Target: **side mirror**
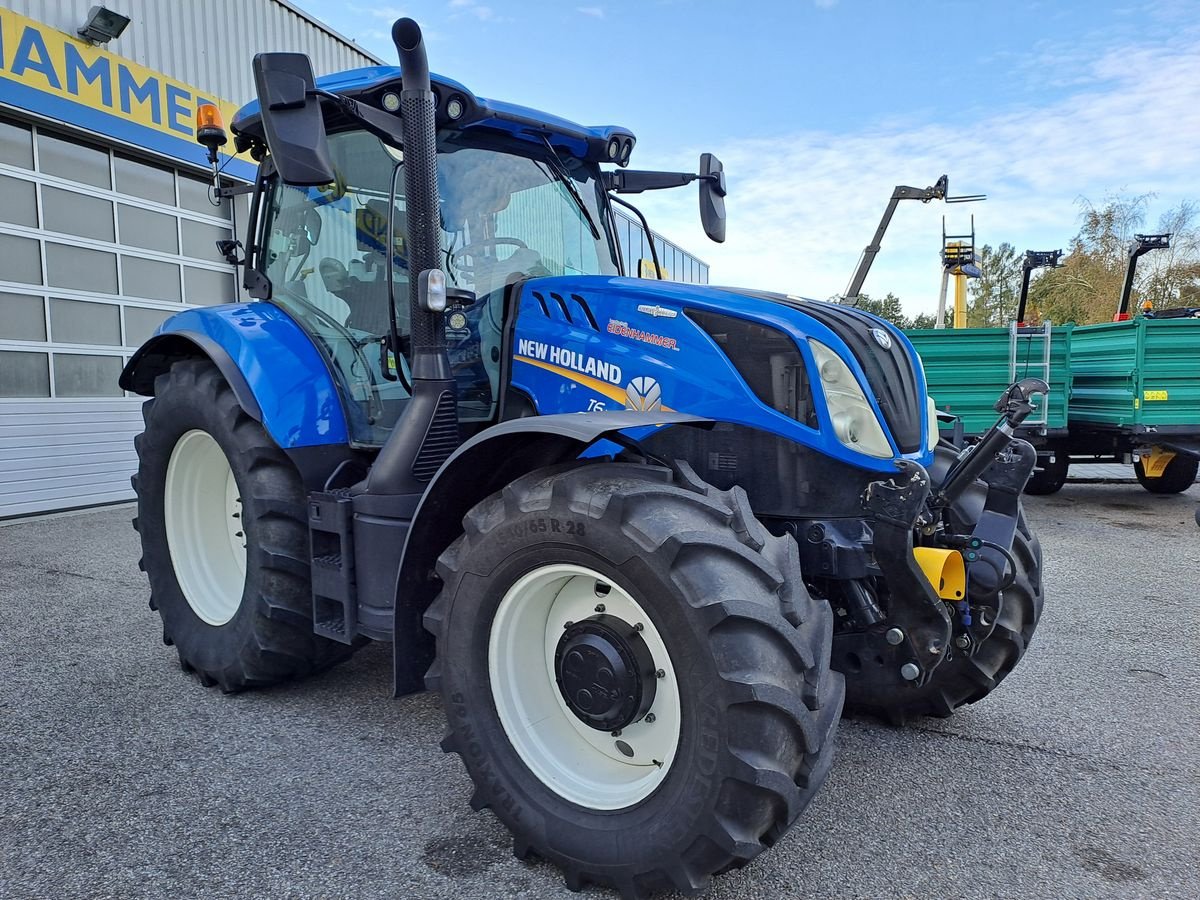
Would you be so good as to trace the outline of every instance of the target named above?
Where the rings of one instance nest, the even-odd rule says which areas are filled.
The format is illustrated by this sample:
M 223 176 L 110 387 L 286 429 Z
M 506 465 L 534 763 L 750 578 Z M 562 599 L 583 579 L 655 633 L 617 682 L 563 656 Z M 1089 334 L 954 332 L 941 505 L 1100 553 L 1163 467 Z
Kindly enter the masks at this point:
M 253 59 L 253 69 L 264 131 L 271 156 L 284 183 L 300 186 L 319 186 L 336 181 L 318 98 L 314 95 L 315 81 L 310 60 L 306 55 L 298 53 L 259 53 Z
M 726 215 L 724 198 L 727 192 L 722 162 L 712 153 L 703 153 L 700 158 L 700 179 L 699 196 L 700 214 L 703 227 L 708 237 L 715 242 L 724 242 L 726 234 Z

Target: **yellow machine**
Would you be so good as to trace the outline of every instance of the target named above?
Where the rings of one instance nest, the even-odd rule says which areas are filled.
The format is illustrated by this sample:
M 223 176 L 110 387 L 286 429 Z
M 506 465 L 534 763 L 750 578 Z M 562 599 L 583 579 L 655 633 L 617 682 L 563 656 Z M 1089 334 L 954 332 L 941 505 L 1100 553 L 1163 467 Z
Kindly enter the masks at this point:
M 953 328 L 960 329 L 967 327 L 966 303 L 967 295 L 967 279 L 980 277 L 982 273 L 976 262 L 974 243 L 974 224 L 972 215 L 971 230 L 970 235 L 946 235 L 943 219 L 943 247 L 942 251 L 943 273 L 935 328 L 941 329 L 945 327 L 945 316 L 948 287 L 950 278 L 954 278 L 954 313 Z

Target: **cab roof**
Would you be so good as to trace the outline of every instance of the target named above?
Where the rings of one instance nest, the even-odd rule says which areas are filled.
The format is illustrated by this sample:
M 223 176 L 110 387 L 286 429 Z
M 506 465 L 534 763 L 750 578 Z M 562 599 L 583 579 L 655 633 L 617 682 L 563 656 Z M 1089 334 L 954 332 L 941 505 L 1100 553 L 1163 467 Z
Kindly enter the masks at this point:
M 537 142 L 544 136 L 558 149 L 582 159 L 627 164 L 635 138 L 628 129 L 615 125 L 587 126 L 521 105 L 479 97 L 457 81 L 431 73 L 431 84 L 437 100 L 437 126 L 459 129 L 486 128 L 507 132 L 517 137 Z M 317 88 L 383 109 L 382 97 L 389 92 L 398 93 L 403 87 L 400 67 L 379 65 L 359 68 L 316 78 Z M 261 142 L 263 138 L 259 101 L 255 99 L 241 108 L 231 124 L 235 134 L 244 135 Z M 455 96 L 465 105 L 464 113 L 452 122 L 447 113 L 447 107 Z M 615 159 L 609 148 L 615 138 L 620 148 Z

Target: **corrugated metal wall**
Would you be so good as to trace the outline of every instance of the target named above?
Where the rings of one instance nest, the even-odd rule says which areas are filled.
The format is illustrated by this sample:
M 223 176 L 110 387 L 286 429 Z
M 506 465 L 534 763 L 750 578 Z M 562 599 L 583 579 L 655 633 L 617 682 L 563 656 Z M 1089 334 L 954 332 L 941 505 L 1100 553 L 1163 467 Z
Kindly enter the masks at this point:
M 273 49 L 307 52 L 319 74 L 376 64 L 379 60 L 322 27 L 283 0 L 108 0 L 108 6 L 132 19 L 124 34 L 108 45 L 109 51 L 239 105 L 253 97 L 251 62 L 254 53 Z M 0 399 L 0 518 L 63 508 L 132 499 L 129 477 L 136 464 L 132 440 L 142 429 L 141 398 L 62 399 L 48 396 L 44 399 Z M 94 0 L 0 0 L 1 7 L 71 35 L 82 24 Z M 0 259 L 0 293 L 71 296 L 75 299 L 125 303 L 126 297 L 58 290 L 43 276 L 26 288 L 9 258 Z M 81 352 L 66 345 L 0 340 L 0 349 L 38 355 L 51 351 Z M 0 165 L 10 184 L 24 185 L 46 180 L 30 162 L 17 167 Z M 41 239 L 39 227 L 20 227 L 0 214 L 2 236 Z M 105 202 L 141 206 L 139 199 L 101 190 Z M 43 189 L 71 187 L 60 178 L 48 180 Z M 105 251 L 129 249 L 105 244 Z M 160 206 L 158 213 L 177 211 Z
M 88 505 L 132 499 L 129 477 L 137 464 L 132 448 L 133 437 L 142 431 L 141 398 L 104 400 L 5 401 L 0 404 L 0 518 L 64 507 L 63 497 L 81 496 Z
M 254 88 L 250 64 L 254 53 L 265 51 L 294 51 L 308 53 L 318 75 L 379 63 L 378 59 L 347 39 L 325 29 L 290 4 L 274 0 L 111 0 L 108 7 L 132 20 L 124 33 L 106 48 L 137 63 L 211 92 L 219 98 L 240 104 L 254 98 Z M 71 34 L 82 24 L 92 4 L 87 0 L 3 0 L 5 8 Z

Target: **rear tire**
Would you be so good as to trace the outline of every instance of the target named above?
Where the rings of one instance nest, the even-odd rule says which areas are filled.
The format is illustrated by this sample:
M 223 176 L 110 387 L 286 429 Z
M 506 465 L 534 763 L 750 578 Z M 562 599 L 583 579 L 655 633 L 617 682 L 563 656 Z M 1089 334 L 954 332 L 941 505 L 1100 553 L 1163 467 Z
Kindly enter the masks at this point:
M 1140 484 L 1148 491 L 1155 494 L 1177 494 L 1187 490 L 1196 483 L 1197 475 L 1200 470 L 1200 460 L 1194 457 L 1176 454 L 1168 463 L 1160 477 L 1151 477 L 1147 475 L 1140 459 L 1135 462 L 1134 467 L 1136 477 Z
M 226 381 L 208 360 L 180 360 L 155 381 L 155 396 L 143 405 L 145 431 L 135 441 L 140 466 L 132 481 L 138 496 L 138 514 L 133 523 L 142 538 L 142 566 L 152 587 L 150 605 L 162 618 L 164 643 L 175 646 L 184 671 L 194 672 L 204 686 L 218 685 L 227 692 L 272 684 L 312 673 L 349 657 L 352 648 L 313 635 L 306 497 L 298 472 L 264 429 L 244 412 Z
M 970 631 L 974 644 L 967 650 L 955 649 L 955 655 L 934 669 L 930 680 L 917 688 L 897 677 L 889 687 L 875 679 L 867 686 L 848 675 L 846 708 L 852 714 L 881 718 L 896 726 L 922 716 L 949 717 L 958 707 L 984 699 L 1012 671 L 1028 649 L 1043 609 L 1042 558 L 1040 542 L 1029 528 L 1022 511 L 1019 516 L 1011 552 L 1018 567 L 1012 584 L 991 601 L 992 615 L 986 619 L 977 615 Z
M 771 536 L 755 518 L 740 487 L 724 493 L 700 481 L 691 470 L 618 463 L 577 464 L 531 473 L 476 506 L 465 519 L 465 534 L 443 554 L 437 567 L 445 588 L 425 616 L 426 627 L 437 636 L 437 658 L 426 685 L 441 691 L 449 726 L 442 748 L 460 755 L 475 786 L 471 806 L 491 809 L 514 834 L 514 851 L 520 859 L 534 853 L 559 865 L 573 891 L 588 883 L 611 885 L 628 898 L 667 888 L 694 894 L 716 873 L 743 865 L 783 836 L 827 776 L 843 695 L 842 678 L 828 669 L 833 614 L 805 591 L 794 540 Z M 619 734 L 588 724 L 569 702 L 558 654 L 575 629 L 615 613 L 615 633 L 644 635 L 653 658 L 647 671 L 661 670 L 649 716 L 624 723 Z M 639 756 L 646 745 L 663 765 L 623 773 L 618 738 Z M 677 736 L 645 745 L 660 727 L 675 728 Z M 644 615 L 643 631 L 628 630 L 628 618 Z M 523 607 L 526 611 L 524 632 L 512 624 Z
M 1060 491 L 1067 481 L 1069 469 L 1069 457 L 1065 451 L 1056 449 L 1050 457 L 1039 455 L 1037 467 L 1032 474 L 1024 490 L 1026 494 L 1035 495 L 1050 495 Z

